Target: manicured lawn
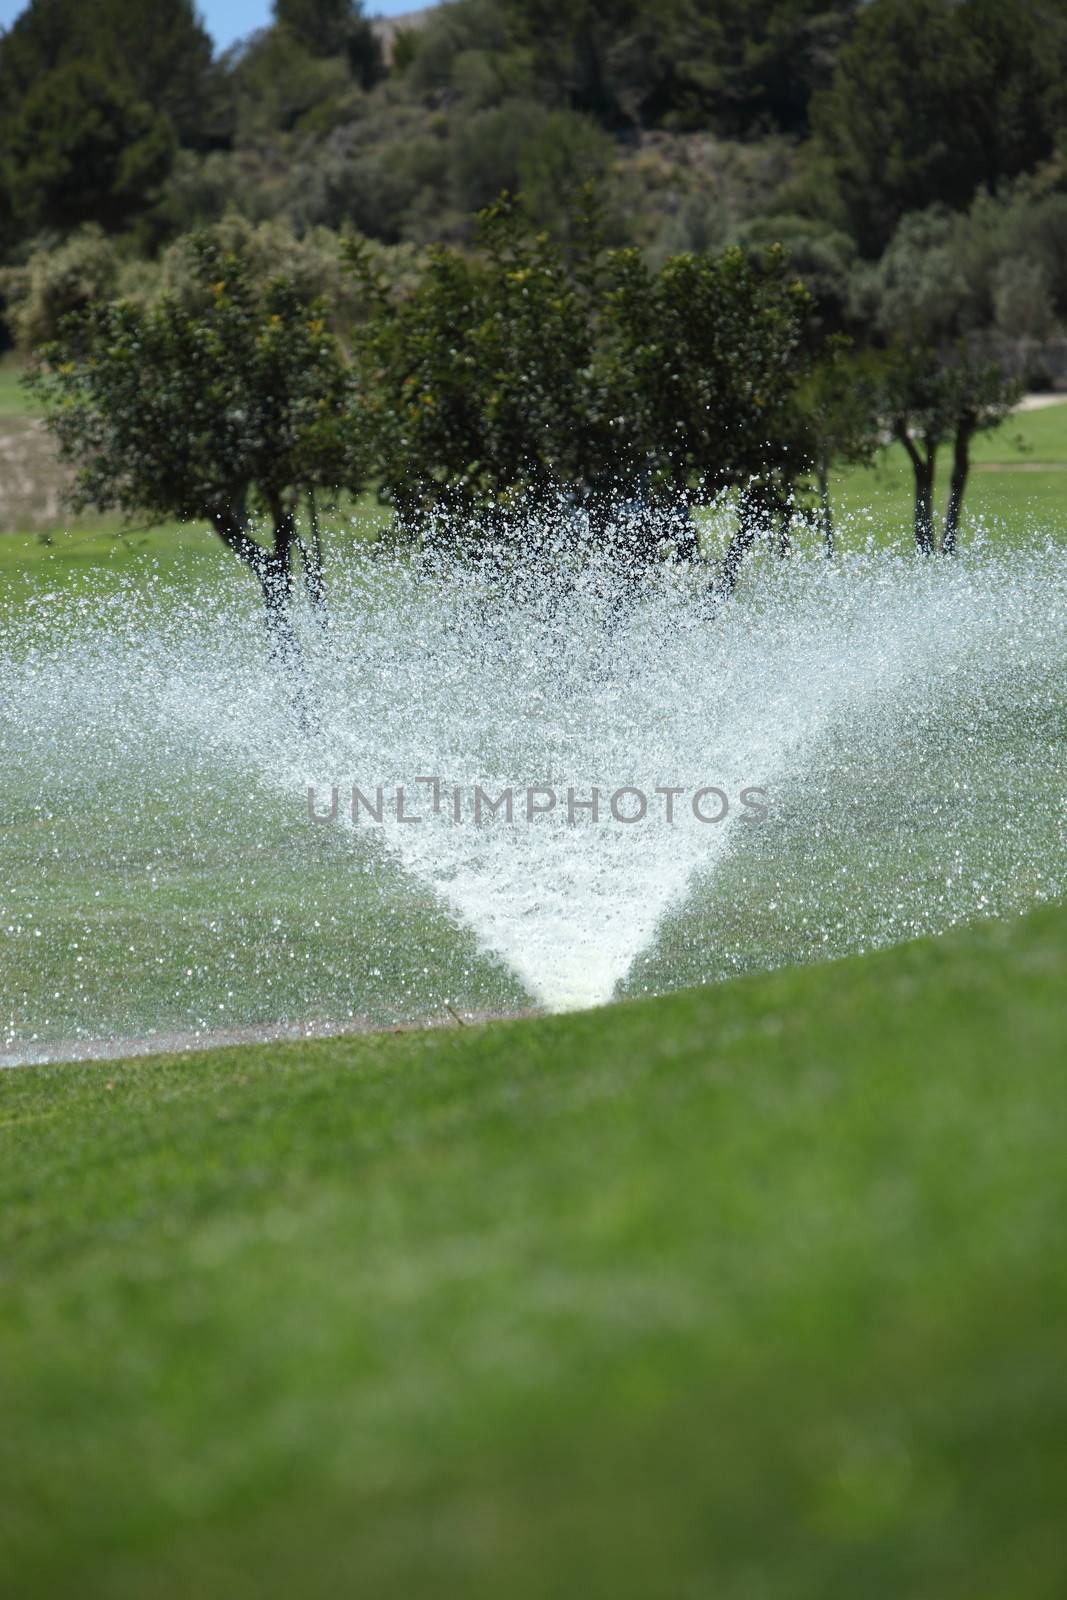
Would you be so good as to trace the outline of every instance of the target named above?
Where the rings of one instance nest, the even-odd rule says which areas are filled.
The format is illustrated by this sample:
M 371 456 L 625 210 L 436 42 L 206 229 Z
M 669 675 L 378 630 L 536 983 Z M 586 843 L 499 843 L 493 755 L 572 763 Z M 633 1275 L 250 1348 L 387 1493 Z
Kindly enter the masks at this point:
M 153 1062 L 15 1070 L 0 1076 L 0 1561 L 10 1593 L 23 1597 L 361 1596 L 696 1597 L 825 1600 L 828 1596 L 1049 1600 L 1062 1594 L 1067 1486 L 1067 1267 L 1062 1245 L 1067 1202 L 1067 914 L 1055 909 L 852 960 L 574 1016 L 440 1033 L 240 1049 Z
M 254 772 L 214 770 L 198 785 L 181 766 L 155 778 L 152 793 L 115 810 L 116 784 L 46 782 L 31 759 L 9 748 L 0 791 L 0 1037 L 24 1043 L 308 1019 L 338 1022 L 354 1013 L 377 1021 L 442 1015 L 445 1002 L 477 1010 L 513 1009 L 529 1003 L 519 985 L 406 876 L 361 849 L 306 826 L 295 804 L 280 811 L 273 795 L 263 799 Z M 769 830 L 669 915 L 627 979 L 632 994 L 669 988 L 886 941 L 883 906 L 906 906 L 899 919 L 917 932 L 927 929 L 929 905 L 947 922 L 941 842 L 918 831 L 855 829 L 852 810 L 828 796 L 819 825 L 837 832 L 816 862 L 793 844 L 808 834 L 805 819 Z M 0 618 L 43 596 L 59 596 L 47 608 L 61 634 L 89 596 L 101 598 L 121 584 L 182 604 L 196 591 L 257 607 L 254 582 L 207 528 L 174 526 L 147 532 L 119 531 L 99 524 L 48 537 L 0 537 Z M 857 519 L 842 529 L 842 548 L 854 547 L 871 527 L 905 549 L 910 487 L 907 466 L 890 452 L 878 475 L 853 474 L 838 486 L 838 499 L 872 507 L 873 524 Z M 974 474 L 974 499 L 1002 494 L 1006 520 L 993 536 L 1026 538 L 1035 526 L 1020 498 L 1044 482 L 1038 473 Z M 1030 865 L 998 879 L 990 910 L 1011 911 L 1045 892 L 1033 819 L 1013 837 L 1031 839 Z M 342 565 L 380 511 L 368 498 L 329 536 L 328 559 Z M 998 748 L 984 756 L 982 728 L 967 750 L 975 792 L 996 791 L 1006 775 Z M 1046 740 L 1026 753 L 1032 789 L 1059 783 L 1059 765 Z M 1016 418 L 1020 428 L 1048 430 L 1060 407 Z M 1053 527 L 1067 473 L 1049 473 L 1058 500 L 1036 525 Z M 1055 863 L 1060 836 L 1048 834 L 1047 862 Z
M 1067 408 L 1067 401 L 1041 410 L 1013 415 L 1001 428 L 974 441 L 974 461 L 965 501 L 962 535 L 965 539 L 981 532 L 1001 540 L 1024 540 L 1038 531 L 1060 540 L 1067 535 Z M 832 491 L 841 547 L 845 550 L 864 546 L 868 540 L 895 545 L 908 536 L 912 524 L 913 474 L 902 447 L 895 445 L 881 452 L 873 468 L 844 469 L 835 476 Z M 937 512 L 943 514 L 950 470 L 948 454 L 943 451 L 937 467 Z
M 88 585 L 98 591 L 129 580 L 143 585 L 154 578 L 183 593 L 203 582 L 222 585 L 237 582 L 252 586 L 209 528 L 175 524 L 149 530 L 128 530 L 115 520 L 97 517 L 77 520 L 69 528 L 42 534 L 0 534 L 0 606 L 17 605 L 39 594 Z
M 1009 464 L 1030 463 L 1067 463 L 1067 399 L 1056 403 L 1036 410 L 1016 413 L 1007 419 L 999 429 L 980 435 L 973 443 L 972 456 L 976 463 L 992 462 Z
M 137 587 L 164 584 L 183 596 L 203 585 L 218 586 L 221 593 L 243 591 L 255 602 L 256 584 L 207 525 L 169 523 L 155 527 L 128 527 L 115 517 L 87 515 L 49 533 L 0 533 L 0 605 L 21 603 L 39 593 L 89 583 L 96 591 L 130 583 Z M 371 493 L 360 497 L 328 526 L 325 539 L 328 560 L 342 561 L 354 547 L 362 547 L 386 525 L 389 516 Z

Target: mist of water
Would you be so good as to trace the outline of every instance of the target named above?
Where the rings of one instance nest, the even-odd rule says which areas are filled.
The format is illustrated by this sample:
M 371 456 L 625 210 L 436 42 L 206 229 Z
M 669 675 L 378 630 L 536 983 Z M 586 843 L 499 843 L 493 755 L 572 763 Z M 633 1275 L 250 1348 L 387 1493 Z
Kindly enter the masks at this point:
M 972 915 L 1010 912 L 1063 892 L 1067 871 L 1065 790 L 1067 557 L 1037 540 L 1011 552 L 978 549 L 952 562 L 871 555 L 834 562 L 808 557 L 758 563 L 733 602 L 710 606 L 700 574 L 666 566 L 634 585 L 595 561 L 569 572 L 542 561 L 500 572 L 371 556 L 331 573 L 331 627 L 301 621 L 305 715 L 294 710 L 293 675 L 269 660 L 258 618 L 243 600 L 206 592 L 175 597 L 159 585 L 41 596 L 8 618 L 0 658 L 0 935 L 9 954 L 0 983 L 0 1027 L 11 1047 L 43 1038 L 287 1018 L 300 1009 L 383 1020 L 432 1014 L 442 1005 L 566 1008 L 936 932 Z M 385 798 L 382 824 L 346 815 L 352 785 Z M 647 797 L 647 816 L 629 823 L 611 815 L 610 797 L 625 786 Z M 514 813 L 472 820 L 475 785 L 493 797 L 512 788 Z M 691 795 L 714 786 L 729 798 L 723 821 L 698 821 Z M 526 790 L 552 788 L 557 807 L 527 821 Z M 337 820 L 309 819 L 309 784 L 322 811 L 338 786 Z M 597 788 L 600 814 L 568 813 L 567 792 L 587 802 Z M 739 796 L 760 789 L 771 806 L 765 820 Z M 397 821 L 397 786 L 419 822 Z

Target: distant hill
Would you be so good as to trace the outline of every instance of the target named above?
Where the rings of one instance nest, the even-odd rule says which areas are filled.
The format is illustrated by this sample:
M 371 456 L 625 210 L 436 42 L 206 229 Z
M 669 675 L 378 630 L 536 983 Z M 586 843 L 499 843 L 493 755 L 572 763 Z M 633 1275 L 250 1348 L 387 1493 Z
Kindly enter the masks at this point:
M 381 41 L 387 64 L 391 59 L 393 45 L 397 34 L 404 30 L 421 27 L 437 7 L 432 5 L 389 17 L 372 18 L 372 26 L 375 33 Z

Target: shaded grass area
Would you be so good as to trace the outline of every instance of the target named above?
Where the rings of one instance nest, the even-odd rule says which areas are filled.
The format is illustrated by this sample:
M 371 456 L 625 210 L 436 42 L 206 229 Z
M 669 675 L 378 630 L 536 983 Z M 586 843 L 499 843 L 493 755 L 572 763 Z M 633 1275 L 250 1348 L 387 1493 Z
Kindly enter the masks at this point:
M 486 1596 L 697 1596 L 809 1600 L 841 1595 L 1047 1600 L 1062 1593 L 1067 1449 L 1065 1206 L 1067 914 L 1052 910 L 871 956 L 577 1016 L 427 1035 L 246 1048 L 153 1063 L 22 1070 L 0 1075 L 0 1405 L 0 1562 L 19 1596 Z

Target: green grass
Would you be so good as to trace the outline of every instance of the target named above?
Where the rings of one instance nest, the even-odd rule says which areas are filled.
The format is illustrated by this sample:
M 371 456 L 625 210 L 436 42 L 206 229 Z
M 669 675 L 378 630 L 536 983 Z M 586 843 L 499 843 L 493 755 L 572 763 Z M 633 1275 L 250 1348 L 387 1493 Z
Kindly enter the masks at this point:
M 442 1015 L 445 998 L 462 1009 L 508 1009 L 526 1003 L 514 980 L 396 871 L 304 824 L 299 794 L 288 808 L 262 795 L 256 772 L 236 773 L 223 794 L 216 773 L 202 795 L 181 770 L 168 775 L 178 807 L 163 788 L 138 802 L 136 784 L 121 815 L 95 785 L 38 784 L 33 765 L 10 750 L 0 790 L 0 1031 L 24 1043 L 298 1019 L 337 1021 L 355 1012 L 377 1021 Z M 760 835 L 759 850 L 734 854 L 710 886 L 699 887 L 662 927 L 629 976 L 630 989 L 656 991 L 764 967 L 769 959 L 802 960 L 836 951 L 818 946 L 819 933 L 837 923 L 869 946 L 887 941 L 878 916 L 884 905 L 908 902 L 907 926 L 923 932 L 925 906 L 944 907 L 943 842 L 915 830 L 877 839 L 844 825 L 816 885 L 809 856 L 792 845 L 808 836 L 808 818 Z M 48 536 L 0 538 L 0 615 L 43 593 L 72 597 L 156 579 L 159 596 L 185 599 L 199 586 L 257 604 L 253 581 L 207 528 L 175 525 L 143 533 L 101 525 Z M 884 535 L 905 544 L 911 480 L 906 465 L 890 453 L 880 475 L 882 501 L 852 473 L 849 493 L 884 519 Z M 1045 889 L 1037 871 L 1017 870 L 1003 879 L 993 901 L 998 912 L 1025 906 Z M 1027 755 L 1032 785 L 1059 785 L 1058 726 Z M 975 475 L 974 493 L 1030 491 L 1038 474 Z M 350 527 L 332 538 L 328 554 L 339 562 L 361 534 Z M 970 775 L 993 793 L 1004 773 L 995 761 Z M 1046 427 L 1058 408 L 1017 418 L 1020 428 Z M 1006 536 L 1030 527 L 1026 515 L 1009 506 Z M 868 884 L 866 900 L 854 905 L 849 881 Z M 857 542 L 866 524 L 844 530 L 842 546 Z M 1050 474 L 1057 495 L 1067 492 L 1067 474 Z M 356 509 L 368 522 L 379 509 L 366 500 Z M 745 914 L 753 898 L 765 908 L 756 921 Z M 57 627 L 70 610 L 56 606 Z
M 1013 415 L 1001 428 L 975 440 L 972 467 L 964 504 L 962 538 L 973 537 L 977 530 L 994 531 L 998 539 L 1022 539 L 1040 531 L 1062 539 L 1067 534 L 1067 408 L 1067 401 L 1041 410 Z M 913 476 L 903 449 L 895 444 L 880 453 L 873 467 L 845 469 L 835 474 L 832 495 L 842 549 L 858 547 L 870 537 L 877 543 L 899 545 L 912 526 Z M 950 471 L 949 452 L 941 451 L 937 472 L 937 511 L 943 513 Z
M 983 1600 L 1057 1600 L 1063 1591 L 1067 1481 L 1067 1269 L 1061 1241 L 1067 1197 L 1067 914 L 1051 910 L 870 956 L 578 1016 L 441 1033 L 239 1049 L 153 1062 L 19 1070 L 0 1076 L 0 1504 L 0 1566 L 19 1599 L 228 1596 L 542 1597 Z
M 13 417 L 35 416 L 40 414 L 40 408 L 36 400 L 21 385 L 22 368 L 9 360 L 0 361 L 0 422 Z
M 182 594 L 203 583 L 221 586 L 229 582 L 251 584 L 208 527 L 172 523 L 150 530 L 125 528 L 115 518 L 94 518 L 75 521 L 70 528 L 42 534 L 0 534 L 0 603 L 17 605 L 38 594 L 68 587 L 73 589 L 85 580 L 100 588 L 131 580 L 136 584 L 153 575 Z
M 120 582 L 140 587 L 161 581 L 182 596 L 204 585 L 222 590 L 227 586 L 255 597 L 255 582 L 207 525 L 172 522 L 153 527 L 130 527 L 114 516 L 88 515 L 71 519 L 67 526 L 46 532 L 0 534 L 0 604 L 21 604 L 38 593 L 89 582 L 96 588 L 117 586 Z M 354 502 L 339 525 L 328 529 L 325 541 L 328 560 L 343 560 L 348 551 L 375 538 L 388 522 L 388 513 L 370 492 Z
M 1034 411 L 1016 413 L 1008 418 L 999 429 L 980 435 L 973 443 L 972 458 L 978 464 L 991 462 L 1015 465 L 1022 463 L 1067 463 L 1067 401 L 1060 402 Z

